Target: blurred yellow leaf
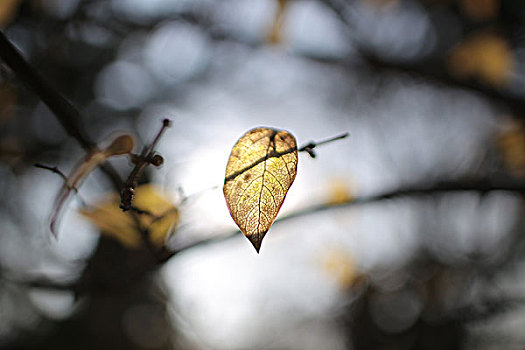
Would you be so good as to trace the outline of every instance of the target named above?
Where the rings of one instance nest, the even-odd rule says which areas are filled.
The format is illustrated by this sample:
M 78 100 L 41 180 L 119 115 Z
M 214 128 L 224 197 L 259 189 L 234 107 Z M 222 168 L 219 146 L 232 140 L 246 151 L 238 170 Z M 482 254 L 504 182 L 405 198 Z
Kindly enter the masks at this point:
M 467 16 L 474 20 L 482 21 L 483 20 L 488 20 L 494 18 L 498 13 L 500 4 L 499 1 L 501 0 L 460 0 L 459 2 L 462 9 Z
M 326 204 L 333 205 L 350 202 L 354 199 L 354 195 L 352 190 L 348 184 L 346 180 L 339 178 L 334 178 L 329 181 L 328 188 L 328 196 Z
M 16 12 L 19 4 L 22 0 L 0 0 L 0 28 L 4 28 L 5 27 L 11 23 Z
M 269 44 L 276 45 L 282 42 L 282 29 L 284 18 L 285 11 L 289 0 L 276 0 L 278 6 L 270 32 L 268 36 L 267 41 Z
M 525 177 L 525 127 L 524 123 L 513 121 L 506 127 L 504 131 L 499 134 L 497 138 L 497 144 L 502 155 L 503 161 L 510 173 L 517 177 Z
M 262 240 L 274 221 L 283 203 L 288 190 L 295 179 L 298 159 L 296 141 L 293 135 L 285 131 L 268 128 L 256 128 L 249 131 L 240 138 L 234 146 L 230 155 L 226 169 L 224 189 L 223 189 L 227 205 L 233 219 L 246 237 L 250 240 L 257 252 L 259 252 Z
M 452 74 L 461 79 L 465 79 L 476 78 L 488 84 L 500 87 L 509 82 L 514 65 L 514 58 L 511 49 L 506 41 L 499 36 L 489 33 L 481 33 L 466 39 L 455 48 L 452 51 L 449 58 L 449 67 Z
M 355 261 L 349 253 L 338 247 L 330 247 L 324 253 L 322 259 L 322 265 L 323 271 L 336 281 L 338 285 L 341 289 L 347 289 L 353 286 L 355 283 L 361 276 L 356 267 Z
M 142 246 L 141 230 L 148 230 L 150 240 L 154 246 L 159 247 L 163 246 L 166 240 L 178 223 L 179 219 L 178 208 L 164 196 L 160 192 L 155 185 L 148 184 L 136 187 L 134 207 L 145 212 L 140 214 L 136 212 L 130 211 L 124 212 L 119 208 L 120 198 L 118 194 L 113 194 L 92 208 L 84 209 L 80 210 L 80 213 L 87 218 L 99 228 L 102 233 L 117 239 L 126 247 L 136 249 Z

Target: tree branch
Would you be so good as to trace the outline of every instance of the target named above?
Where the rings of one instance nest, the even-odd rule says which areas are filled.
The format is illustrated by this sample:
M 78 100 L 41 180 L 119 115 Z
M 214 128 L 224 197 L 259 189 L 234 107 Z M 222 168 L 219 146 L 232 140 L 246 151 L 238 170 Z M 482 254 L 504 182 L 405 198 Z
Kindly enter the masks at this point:
M 20 53 L 7 38 L 1 30 L 0 32 L 0 56 L 9 67 L 16 73 L 17 77 L 43 101 L 53 113 L 66 132 L 80 144 L 82 148 L 88 152 L 96 147 L 96 143 L 91 140 L 81 125 L 81 116 L 78 110 L 40 75 L 23 57 Z M 101 168 L 111 180 L 114 186 L 119 190 L 122 185 L 122 180 L 114 168 L 109 163 L 101 164 Z
M 505 191 L 515 193 L 523 197 L 525 196 L 525 183 L 517 181 L 508 181 L 497 183 L 488 179 L 482 179 L 474 181 L 442 182 L 430 187 L 412 187 L 402 188 L 380 194 L 358 198 L 351 198 L 346 201 L 338 203 L 325 203 L 319 204 L 282 216 L 275 221 L 274 225 L 294 219 L 339 208 L 348 208 L 382 201 L 384 200 L 406 198 L 432 196 L 450 193 L 475 192 L 480 194 L 484 194 L 494 191 Z M 178 253 L 198 247 L 225 241 L 241 236 L 239 229 L 235 231 L 221 234 L 217 234 L 212 237 L 190 243 L 180 247 L 172 251 L 165 251 L 161 261 L 166 261 Z
M 387 71 L 401 73 L 420 77 L 432 82 L 445 85 L 450 87 L 468 90 L 481 94 L 493 102 L 504 106 L 510 110 L 515 118 L 521 118 L 525 117 L 523 113 L 525 109 L 525 97 L 514 94 L 505 89 L 497 88 L 472 80 L 459 79 L 450 74 L 444 63 L 436 65 L 436 61 L 421 61 L 414 63 L 395 62 L 383 59 L 366 48 L 366 44 L 356 35 L 356 28 L 354 24 L 345 14 L 347 9 L 345 0 L 318 0 L 322 3 L 326 5 L 347 28 L 346 34 L 356 45 L 356 49 L 359 55 L 366 65 L 380 73 Z M 336 63 L 346 65 L 348 63 L 340 59 L 336 62 L 331 60 L 327 63 Z
M 15 72 L 18 77 L 25 85 L 36 93 L 40 98 L 51 110 L 69 135 L 78 141 L 81 146 L 87 151 L 96 146 L 80 126 L 80 114 L 74 106 L 60 94 L 46 81 L 36 71 L 22 56 L 9 40 L 6 37 L 0 30 L 0 56 L 9 67 Z

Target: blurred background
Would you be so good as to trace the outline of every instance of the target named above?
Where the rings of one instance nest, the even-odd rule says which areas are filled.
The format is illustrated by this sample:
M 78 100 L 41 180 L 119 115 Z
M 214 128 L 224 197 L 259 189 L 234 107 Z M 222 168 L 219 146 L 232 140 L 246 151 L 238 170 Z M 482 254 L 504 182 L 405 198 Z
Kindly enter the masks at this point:
M 142 179 L 146 210 L 161 204 L 176 211 L 174 236 L 148 225 L 142 229 L 157 237 L 155 248 L 169 253 L 161 259 L 141 241 L 138 227 L 114 203 L 100 209 L 107 195 L 119 191 L 100 169 L 90 174 L 66 207 L 56 241 L 49 235 L 49 219 L 53 202 L 64 181 L 58 174 L 32 166 L 39 162 L 69 174 L 86 152 L 67 134 L 47 105 L 3 60 L 0 64 L 0 349 L 523 349 L 525 342 L 525 121 L 525 1 L 513 0 L 0 0 L 0 24 L 3 32 L 48 83 L 80 109 L 80 125 L 97 144 L 125 131 L 136 137 L 135 153 L 153 140 L 165 117 L 173 120 L 156 149 L 165 159 L 161 168 L 148 167 Z M 276 222 L 267 235 L 259 255 L 237 230 L 221 194 L 226 163 L 232 146 L 243 133 L 257 125 L 289 130 L 301 145 L 349 132 L 350 137 L 318 148 L 315 160 L 301 153 L 297 175 Z M 125 156 L 108 160 L 124 180 L 134 167 Z

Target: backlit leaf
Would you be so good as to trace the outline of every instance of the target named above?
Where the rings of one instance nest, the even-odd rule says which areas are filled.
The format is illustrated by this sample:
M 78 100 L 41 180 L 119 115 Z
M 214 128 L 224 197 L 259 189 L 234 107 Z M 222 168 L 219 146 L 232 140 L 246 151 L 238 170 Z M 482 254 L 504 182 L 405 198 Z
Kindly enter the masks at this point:
M 262 240 L 274 221 L 284 201 L 286 195 L 296 176 L 298 158 L 296 140 L 291 134 L 285 131 L 268 128 L 255 128 L 242 136 L 233 147 L 226 169 L 224 191 L 226 202 L 232 217 L 243 233 L 253 245 L 257 252 L 259 252 Z
M 119 194 L 113 194 L 108 197 L 92 208 L 83 209 L 79 212 L 87 218 L 99 228 L 103 234 L 110 236 L 118 240 L 126 247 L 136 249 L 142 246 L 142 240 L 140 230 L 144 229 L 148 231 L 150 241 L 156 247 L 162 247 L 175 228 L 179 220 L 178 208 L 161 193 L 156 186 L 149 184 L 136 187 L 134 206 L 145 213 L 141 214 L 130 211 L 124 212 L 119 208 L 120 198 Z

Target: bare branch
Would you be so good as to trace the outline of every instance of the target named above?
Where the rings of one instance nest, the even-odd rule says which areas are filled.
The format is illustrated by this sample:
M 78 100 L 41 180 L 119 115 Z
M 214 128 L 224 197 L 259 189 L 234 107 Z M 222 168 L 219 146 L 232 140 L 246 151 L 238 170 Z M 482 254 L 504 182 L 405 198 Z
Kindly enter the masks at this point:
M 51 172 L 56 174 L 60 176 L 63 180 L 66 185 L 68 180 L 66 175 L 55 166 L 53 167 L 45 165 L 39 163 L 35 163 L 34 165 L 35 167 L 51 171 Z M 73 186 L 72 188 L 71 186 L 71 190 L 73 190 L 77 196 L 78 200 L 80 201 L 81 205 L 86 206 L 87 202 L 83 199 L 78 190 L 78 188 Z
M 34 165 L 35 167 L 43 169 L 48 170 L 60 176 L 63 180 L 67 182 L 67 176 L 55 166 L 53 167 L 45 165 L 39 163 L 35 163 Z M 75 188 L 72 188 L 77 192 L 79 191 Z

